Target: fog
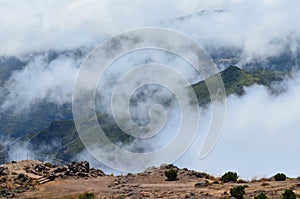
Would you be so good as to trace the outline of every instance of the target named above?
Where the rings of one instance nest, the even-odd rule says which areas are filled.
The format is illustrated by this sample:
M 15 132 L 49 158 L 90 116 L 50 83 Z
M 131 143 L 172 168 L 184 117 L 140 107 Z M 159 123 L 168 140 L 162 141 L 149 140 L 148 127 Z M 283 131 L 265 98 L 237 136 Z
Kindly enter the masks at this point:
M 285 44 L 291 44 L 291 49 L 296 50 L 299 38 L 300 28 L 294 22 L 298 18 L 299 2 L 292 0 L 259 0 L 247 1 L 243 0 L 209 1 L 202 0 L 170 1 L 148 0 L 142 1 L 134 0 L 129 2 L 116 0 L 88 0 L 84 1 L 78 0 L 71 1 L 67 0 L 49 2 L 33 0 L 16 2 L 8 0 L 2 0 L 0 8 L 1 27 L 0 38 L 1 43 L 0 54 L 5 55 L 15 55 L 52 49 L 57 50 L 73 49 L 84 46 L 94 46 L 105 38 L 118 32 L 145 26 L 155 26 L 167 28 L 173 28 L 186 34 L 202 44 L 211 45 L 226 45 L 237 46 L 243 49 L 243 55 L 248 59 L 254 56 L 268 56 L 281 52 Z
M 224 126 L 220 139 L 213 150 L 206 158 L 201 160 L 197 158 L 199 147 L 201 143 L 201 135 L 197 138 L 190 149 L 181 159 L 177 161 L 178 165 L 208 172 L 219 176 L 229 170 L 237 171 L 241 177 L 249 179 L 256 177 L 269 177 L 278 172 L 283 172 L 290 176 L 295 177 L 299 176 L 297 156 L 300 150 L 298 142 L 300 138 L 299 129 L 300 116 L 297 104 L 300 98 L 300 88 L 299 73 L 292 79 L 288 79 L 280 84 L 274 85 L 288 90 L 277 96 L 271 94 L 270 90 L 262 86 L 255 85 L 246 89 L 246 94 L 241 97 L 232 95 L 227 98 L 226 115 Z M 207 115 L 203 119 L 208 120 Z
M 57 58 L 49 63 L 46 57 L 42 55 L 34 56 L 33 60 L 28 63 L 23 70 L 14 72 L 10 78 L 0 90 L 4 101 L 1 106 L 4 111 L 10 108 L 17 112 L 27 110 L 29 110 L 32 105 L 45 101 L 61 105 L 71 102 L 71 98 L 74 81 L 77 73 L 79 60 L 75 58 L 70 58 L 63 55 Z
M 300 87 L 299 74 L 297 73 L 291 78 L 287 78 L 282 82 L 273 84 L 273 88 L 277 88 L 282 92 L 279 94 L 274 94 L 267 87 L 256 85 L 249 87 L 245 87 L 246 94 L 241 97 L 234 95 L 228 96 L 226 100 L 226 115 L 223 129 L 220 137 L 217 143 L 211 152 L 205 158 L 201 159 L 199 153 L 211 119 L 211 109 L 209 108 L 202 112 L 200 119 L 200 127 L 198 131 L 197 136 L 190 147 L 174 164 L 179 167 L 193 169 L 199 171 L 203 171 L 216 176 L 220 176 L 227 171 L 236 171 L 244 179 L 258 179 L 264 177 L 270 177 L 278 172 L 282 172 L 291 177 L 299 177 L 297 156 L 300 150 L 298 142 L 300 138 L 299 130 L 300 114 L 297 104 L 300 99 Z M 174 136 L 174 132 L 177 130 L 176 125 L 166 125 L 166 128 L 162 129 L 160 139 L 152 140 L 152 144 L 144 146 L 152 149 L 158 149 Z M 86 150 L 76 158 L 82 160 L 86 157 L 91 161 L 92 165 L 99 166 L 99 162 L 93 158 Z M 123 172 L 114 170 L 101 165 L 105 172 L 118 174 Z M 179 116 L 179 112 L 173 112 L 171 120 Z M 157 163 L 153 166 L 158 166 L 162 163 L 160 158 L 157 158 Z M 133 145 L 127 145 L 127 150 L 132 150 Z M 136 164 L 140 164 L 135 159 L 131 159 Z M 143 114 L 143 112 L 136 112 L 136 114 Z M 112 153 L 107 156 L 113 157 Z
M 183 32 L 204 47 L 217 49 L 220 47 L 237 48 L 242 50 L 236 55 L 239 60 L 237 64 L 241 67 L 255 58 L 261 60 L 261 64 L 268 56 L 280 55 L 287 50 L 296 53 L 299 49 L 300 27 L 292 23 L 297 17 L 300 3 L 296 1 L 265 0 L 261 1 L 239 1 L 235 0 L 221 1 L 166 1 L 147 0 L 142 2 L 137 0 L 129 2 L 113 0 L 95 1 L 91 0 L 83 1 L 56 1 L 48 2 L 31 0 L 17 3 L 7 0 L 2 0 L 0 8 L 0 25 L 1 29 L 0 34 L 0 55 L 7 56 L 30 57 L 29 62 L 23 69 L 14 73 L 1 89 L 2 99 L 6 99 L 1 106 L 4 110 L 12 107 L 20 110 L 29 109 L 30 105 L 43 100 L 56 103 L 60 105 L 71 101 L 73 83 L 76 77 L 81 62 L 87 54 L 87 52 L 81 55 L 60 56 L 49 63 L 42 53 L 51 50 L 59 52 L 81 48 L 92 49 L 97 44 L 110 36 L 126 30 L 146 26 L 169 28 Z M 167 62 L 182 70 L 181 72 L 186 70 L 185 66 L 178 67 L 182 62 L 175 58 Z M 134 63 L 139 62 L 128 58 L 127 63 Z
M 101 0 L 83 0 L 40 1 L 36 0 L 22 1 L 1 0 L 0 5 L 0 57 L 13 56 L 29 61 L 20 70 L 16 70 L 0 87 L 1 111 L 11 110 L 15 112 L 28 111 L 36 104 L 44 101 L 60 105 L 72 103 L 73 88 L 80 65 L 90 50 L 100 42 L 120 32 L 145 26 L 169 28 L 182 32 L 193 39 L 201 45 L 210 49 L 232 48 L 239 50 L 237 64 L 241 67 L 255 59 L 263 61 L 270 56 L 278 56 L 288 50 L 296 55 L 299 51 L 300 27 L 297 23 L 300 5 L 300 1 L 286 0 L 255 0 L 251 1 L 235 0 L 218 1 L 193 0 L 183 1 L 177 0 L 171 1 L 151 0 L 139 1 Z M 233 95 L 227 97 L 225 124 L 220 139 L 212 152 L 205 159 L 199 160 L 199 152 L 211 114 L 209 109 L 201 115 L 201 126 L 198 136 L 190 148 L 175 164 L 178 165 L 219 175 L 228 170 L 236 170 L 241 176 L 249 179 L 255 175 L 260 177 L 269 176 L 277 172 L 284 172 L 291 176 L 299 175 L 297 168 L 297 156 L 300 149 L 298 142 L 300 136 L 299 131 L 300 113 L 297 104 L 300 99 L 300 83 L 297 70 L 292 78 L 273 86 L 287 90 L 279 95 L 271 94 L 267 88 L 256 85 L 246 89 L 245 95 L 241 97 Z M 118 76 L 130 66 L 154 62 L 172 66 L 183 74 L 189 77 L 190 82 L 195 82 L 201 80 L 199 76 L 178 58 L 161 52 L 155 53 L 143 51 L 120 59 L 118 63 L 114 63 L 106 78 L 105 86 L 117 80 Z M 67 54 L 62 52 L 81 48 L 88 49 L 81 54 Z M 47 51 L 55 51 L 59 53 L 59 57 L 49 60 Z M 168 126 L 163 137 L 167 139 L 175 130 Z M 136 108 L 133 115 L 145 113 L 144 106 L 142 111 Z M 158 140 L 151 145 L 161 146 L 164 140 Z M 114 69 L 113 65 L 123 65 L 122 70 Z M 82 158 L 87 152 L 83 152 L 78 159 Z M 178 118 L 177 112 L 172 118 Z M 28 147 L 24 144 L 21 149 Z M 103 93 L 109 94 L 110 90 Z M 265 69 L 263 63 L 261 67 Z

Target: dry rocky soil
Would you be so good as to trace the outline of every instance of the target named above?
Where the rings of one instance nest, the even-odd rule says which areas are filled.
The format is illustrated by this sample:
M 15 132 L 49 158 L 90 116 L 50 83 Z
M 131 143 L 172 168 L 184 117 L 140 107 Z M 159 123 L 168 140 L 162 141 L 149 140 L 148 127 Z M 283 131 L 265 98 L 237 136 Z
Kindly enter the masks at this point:
M 178 198 L 230 198 L 230 188 L 237 186 L 246 186 L 244 198 L 253 198 L 263 191 L 270 198 L 282 198 L 282 193 L 287 189 L 292 189 L 296 194 L 300 196 L 300 179 L 296 178 L 288 178 L 284 181 L 275 181 L 273 178 L 248 181 L 240 180 L 234 183 L 223 183 L 220 179 L 207 174 L 186 169 L 180 169 L 172 165 L 163 165 L 158 168 L 153 167 L 148 169 L 142 173 L 119 176 L 106 175 L 100 170 L 90 168 L 88 162 L 75 162 L 62 166 L 58 166 L 30 160 L 14 162 L 3 165 L 0 165 L 0 198 L 33 198 L 74 199 L 79 197 L 82 193 L 94 193 L 95 198 Z M 166 181 L 165 172 L 171 169 L 177 170 L 177 180 L 173 181 Z

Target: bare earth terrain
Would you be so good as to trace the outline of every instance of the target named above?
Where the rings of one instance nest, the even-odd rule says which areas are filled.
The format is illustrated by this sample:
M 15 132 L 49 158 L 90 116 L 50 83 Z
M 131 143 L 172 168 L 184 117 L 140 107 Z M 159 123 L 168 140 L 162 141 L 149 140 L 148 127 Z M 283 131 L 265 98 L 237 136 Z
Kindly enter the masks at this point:
M 259 180 L 250 182 L 239 180 L 238 183 L 222 183 L 219 178 L 216 178 L 207 174 L 184 169 L 179 169 L 171 165 L 163 165 L 159 168 L 148 168 L 145 172 L 137 174 L 130 174 L 123 176 L 107 176 L 99 170 L 89 169 L 86 162 L 78 163 L 66 166 L 54 166 L 35 161 L 21 161 L 21 162 L 2 165 L 0 167 L 7 168 L 6 182 L 4 182 L 0 171 L 0 181 L 2 178 L 2 187 L 1 189 L 2 197 L 27 198 L 78 198 L 79 194 L 87 192 L 93 192 L 96 198 L 230 198 L 230 189 L 231 187 L 244 185 L 246 193 L 244 198 L 253 198 L 263 191 L 270 198 L 281 198 L 285 189 L 289 188 L 293 189 L 295 193 L 300 195 L 300 179 L 291 179 L 289 178 L 285 181 L 276 181 L 272 178 Z M 178 170 L 178 179 L 174 181 L 167 181 L 164 172 L 170 169 Z M 3 196 L 3 190 L 8 194 Z

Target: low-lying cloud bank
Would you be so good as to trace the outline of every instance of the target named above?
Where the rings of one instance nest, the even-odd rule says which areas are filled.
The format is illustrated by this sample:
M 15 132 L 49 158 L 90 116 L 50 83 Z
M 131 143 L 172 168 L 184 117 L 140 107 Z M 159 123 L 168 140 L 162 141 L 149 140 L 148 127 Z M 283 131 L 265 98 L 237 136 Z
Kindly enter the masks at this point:
M 299 142 L 300 138 L 299 130 L 300 116 L 300 111 L 298 104 L 300 97 L 300 83 L 298 74 L 292 79 L 282 83 L 277 87 L 288 89 L 284 92 L 277 96 L 271 95 L 269 90 L 262 86 L 254 86 L 247 88 L 245 96 L 239 97 L 232 95 L 227 98 L 226 118 L 224 128 L 221 136 L 213 151 L 203 160 L 198 159 L 198 153 L 201 142 L 201 133 L 192 146 L 182 158 L 176 162 L 181 166 L 206 171 L 216 175 L 220 175 L 224 172 L 230 170 L 237 171 L 241 177 L 251 179 L 255 175 L 259 177 L 270 176 L 278 172 L 283 172 L 290 176 L 296 177 L 299 176 L 298 162 L 297 158 L 300 150 Z
M 1 98 L 1 111 L 5 111 L 11 109 L 16 112 L 27 111 L 34 105 L 45 101 L 59 105 L 62 105 L 66 103 L 71 103 L 71 101 L 73 86 L 81 61 L 83 57 L 70 56 L 70 57 L 63 55 L 58 56 L 56 59 L 49 61 L 46 55 L 38 55 L 33 57 L 23 69 L 13 72 L 11 76 L 0 89 Z
M 299 177 L 299 172 L 297 159 L 300 148 L 298 143 L 300 138 L 299 130 L 300 116 L 300 110 L 297 105 L 300 99 L 300 86 L 299 73 L 295 73 L 292 78 L 287 78 L 282 82 L 273 84 L 273 89 L 281 90 L 280 94 L 275 94 L 267 88 L 263 86 L 257 85 L 245 88 L 245 95 L 239 97 L 235 95 L 228 96 L 226 100 L 226 114 L 223 131 L 220 138 L 211 153 L 203 159 L 199 159 L 200 148 L 202 144 L 211 118 L 211 114 L 210 110 L 204 111 L 201 116 L 200 129 L 192 145 L 175 163 L 178 166 L 205 172 L 218 176 L 222 175 L 225 171 L 234 171 L 238 172 L 241 178 L 246 179 L 269 177 L 278 172 L 283 172 L 291 177 Z M 169 125 L 159 133 L 163 134 L 160 139 L 153 140 L 149 147 L 158 149 L 173 137 L 177 129 L 176 125 Z M 82 160 L 87 157 L 94 165 L 103 168 L 106 172 L 113 173 L 121 173 L 105 167 L 97 162 L 86 150 L 76 158 Z M 159 157 L 157 157 L 157 162 L 155 166 L 159 166 L 164 161 Z M 172 118 L 179 116 L 180 112 L 173 112 Z M 136 160 L 132 159 L 133 164 L 140 164 Z M 108 155 L 113 158 L 113 153 Z M 129 149 L 132 146 L 128 145 Z

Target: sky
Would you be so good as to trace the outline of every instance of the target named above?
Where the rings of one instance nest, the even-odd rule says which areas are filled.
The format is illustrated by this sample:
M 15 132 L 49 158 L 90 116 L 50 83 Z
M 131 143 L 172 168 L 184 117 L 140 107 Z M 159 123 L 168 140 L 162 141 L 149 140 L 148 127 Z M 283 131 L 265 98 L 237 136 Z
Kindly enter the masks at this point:
M 213 0 L 209 1 L 203 0 L 146 0 L 142 1 L 136 0 L 129 1 L 113 0 L 60 0 L 44 1 L 34 0 L 22 1 L 0 0 L 0 57 L 15 56 L 28 62 L 23 69 L 14 72 L 0 89 L 0 95 L 2 99 L 1 112 L 13 107 L 16 112 L 28 110 L 38 102 L 46 101 L 60 105 L 72 102 L 73 85 L 79 70 L 80 65 L 89 51 L 99 43 L 115 34 L 128 30 L 144 27 L 158 27 L 169 28 L 184 33 L 204 47 L 231 47 L 241 49 L 239 67 L 257 57 L 263 60 L 271 56 L 277 56 L 283 53 L 287 49 L 295 53 L 299 51 L 300 27 L 297 21 L 300 7 L 300 2 L 295 0 Z M 223 132 L 215 148 L 205 160 L 199 160 L 197 156 L 202 137 L 196 139 L 192 146 L 182 158 L 176 164 L 206 171 L 219 175 L 228 170 L 236 170 L 243 176 L 249 178 L 255 175 L 260 176 L 268 176 L 281 171 L 293 176 L 300 175 L 297 171 L 297 154 L 300 150 L 298 143 L 299 137 L 299 112 L 297 105 L 300 95 L 300 88 L 299 76 L 297 72 L 292 79 L 287 78 L 280 86 L 286 88 L 286 92 L 278 96 L 271 95 L 267 89 L 256 85 L 246 89 L 246 93 L 243 97 L 229 96 L 227 100 L 226 115 Z M 184 74 L 195 81 L 195 72 L 190 70 L 180 60 L 161 54 L 150 53 L 148 57 L 139 55 L 138 58 L 124 58 L 119 60 L 122 65 L 139 64 L 150 58 L 155 61 L 173 65 Z M 51 50 L 62 52 L 55 60 L 48 61 L 46 52 Z M 83 54 L 79 56 L 64 52 L 82 48 Z M 209 115 L 203 114 L 204 121 L 208 120 Z M 119 72 L 112 70 L 112 75 Z

